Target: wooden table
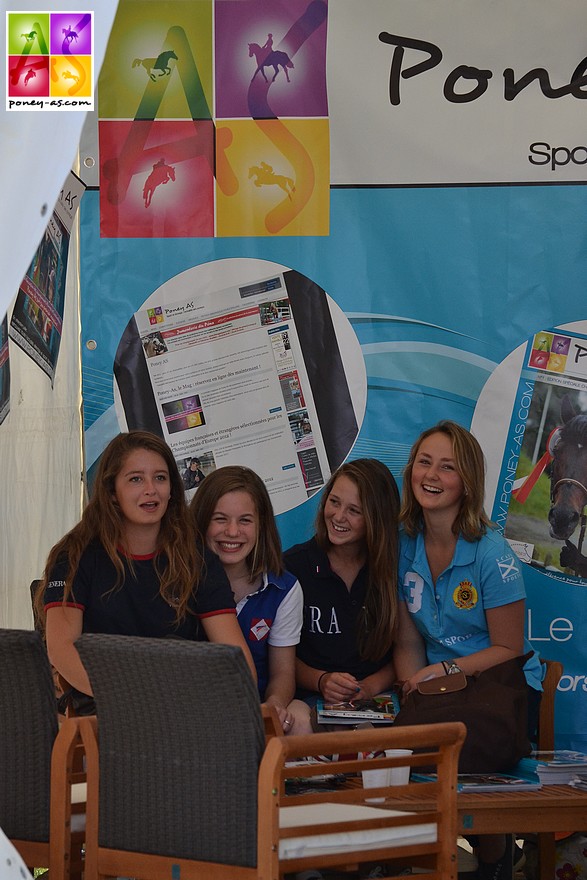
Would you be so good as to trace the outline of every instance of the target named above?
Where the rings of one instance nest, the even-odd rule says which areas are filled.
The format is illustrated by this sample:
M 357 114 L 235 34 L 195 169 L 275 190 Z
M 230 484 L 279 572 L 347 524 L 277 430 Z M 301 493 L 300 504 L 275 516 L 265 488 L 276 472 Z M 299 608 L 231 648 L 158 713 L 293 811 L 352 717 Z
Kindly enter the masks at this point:
M 473 793 L 458 793 L 457 798 L 458 836 L 514 833 L 522 836 L 529 834 L 538 834 L 539 880 L 555 880 L 556 846 L 554 832 L 585 832 L 587 828 L 587 792 L 568 785 L 544 785 L 536 790 L 528 791 L 500 791 Z M 390 808 L 418 810 L 426 808 L 426 802 L 414 797 L 386 798 L 385 806 Z M 362 787 L 360 779 L 349 779 L 346 784 L 351 788 Z
M 538 834 L 539 880 L 555 880 L 555 832 L 585 831 L 587 827 L 587 792 L 565 785 L 546 785 L 536 791 L 499 791 L 483 793 L 461 793 L 457 795 L 458 832 L 460 836 L 497 833 Z M 425 802 L 407 798 L 387 798 L 385 806 L 396 809 L 425 809 Z
M 555 846 L 554 831 L 585 831 L 587 827 L 587 792 L 565 785 L 546 785 L 537 791 L 505 791 L 486 793 L 460 793 L 457 798 L 459 835 L 516 832 L 522 836 L 526 833 L 539 833 L 539 870 L 541 880 L 555 880 Z

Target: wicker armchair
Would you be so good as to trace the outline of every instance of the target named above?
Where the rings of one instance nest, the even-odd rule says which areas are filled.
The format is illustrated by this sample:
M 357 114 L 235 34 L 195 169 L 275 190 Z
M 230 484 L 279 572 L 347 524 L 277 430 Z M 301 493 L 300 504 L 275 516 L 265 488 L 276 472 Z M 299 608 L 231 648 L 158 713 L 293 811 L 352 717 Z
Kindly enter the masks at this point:
M 456 877 L 456 767 L 466 728 L 459 724 L 357 731 L 301 737 L 270 736 L 267 745 L 257 692 L 240 649 L 223 645 L 90 634 L 83 634 L 76 644 L 91 681 L 97 704 L 97 718 L 78 718 L 86 746 L 88 781 L 86 856 L 86 880 L 122 875 L 144 880 L 168 878 L 219 880 L 268 880 L 318 864 L 347 866 L 390 856 L 427 869 L 429 880 Z M 366 762 L 358 760 L 358 752 L 407 746 L 419 752 L 399 760 L 415 767 L 437 767 L 438 782 L 412 784 L 380 792 L 358 786 L 356 773 Z M 328 773 L 355 773 L 354 783 L 334 792 L 286 796 L 286 778 L 324 774 L 324 764 L 310 763 L 294 770 L 285 764 L 300 756 L 340 753 L 343 749 L 352 753 L 328 764 Z M 365 805 L 365 796 L 389 795 L 392 791 L 408 801 L 396 810 L 378 809 Z M 381 756 L 370 761 L 370 767 L 398 765 L 398 757 Z
M 29 867 L 49 867 L 51 880 L 64 880 L 81 877 L 84 815 L 76 815 L 72 818 L 72 786 L 79 781 L 71 771 L 72 760 L 79 738 L 75 719 L 68 720 L 59 733 L 53 678 L 43 642 L 39 632 L 0 629 L 0 827 Z

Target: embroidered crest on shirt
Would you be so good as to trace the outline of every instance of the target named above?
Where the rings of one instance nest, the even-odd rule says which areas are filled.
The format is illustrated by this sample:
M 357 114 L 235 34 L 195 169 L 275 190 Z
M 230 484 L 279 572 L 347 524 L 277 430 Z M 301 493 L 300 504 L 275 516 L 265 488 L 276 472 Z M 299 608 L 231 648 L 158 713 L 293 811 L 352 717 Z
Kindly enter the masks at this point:
M 249 639 L 252 641 L 261 641 L 267 638 L 270 631 L 272 621 L 263 618 L 259 619 L 253 618 L 249 633 Z
M 464 610 L 472 609 L 477 604 L 478 598 L 477 590 L 470 581 L 464 580 L 459 583 L 453 593 L 453 600 L 456 607 Z

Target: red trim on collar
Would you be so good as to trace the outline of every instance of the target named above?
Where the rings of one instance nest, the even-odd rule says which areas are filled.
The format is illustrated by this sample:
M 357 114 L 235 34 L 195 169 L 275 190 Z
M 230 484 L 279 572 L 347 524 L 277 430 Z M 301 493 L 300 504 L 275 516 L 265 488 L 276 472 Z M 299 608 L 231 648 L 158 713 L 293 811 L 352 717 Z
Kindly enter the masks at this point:
M 150 554 L 142 555 L 127 554 L 122 547 L 117 547 L 117 551 L 125 558 L 137 561 L 148 560 L 154 559 L 159 553 L 159 551 L 156 551 Z

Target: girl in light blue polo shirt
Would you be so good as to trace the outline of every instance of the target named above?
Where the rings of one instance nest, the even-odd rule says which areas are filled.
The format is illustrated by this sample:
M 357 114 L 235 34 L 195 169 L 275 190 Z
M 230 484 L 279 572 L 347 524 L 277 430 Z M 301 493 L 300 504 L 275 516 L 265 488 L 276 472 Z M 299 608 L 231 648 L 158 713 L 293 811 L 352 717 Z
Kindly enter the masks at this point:
M 507 542 L 492 526 L 483 509 L 484 489 L 484 459 L 479 443 L 466 429 L 451 421 L 444 421 L 422 433 L 412 448 L 404 474 L 399 565 L 399 629 L 394 655 L 396 670 L 406 692 L 413 690 L 419 682 L 460 670 L 472 675 L 532 650 L 524 635 L 525 593 L 520 563 Z M 512 880 L 511 835 L 487 835 L 479 839 L 479 880 Z M 537 720 L 541 687 L 541 663 L 534 654 L 524 667 L 529 692 L 529 726 Z

